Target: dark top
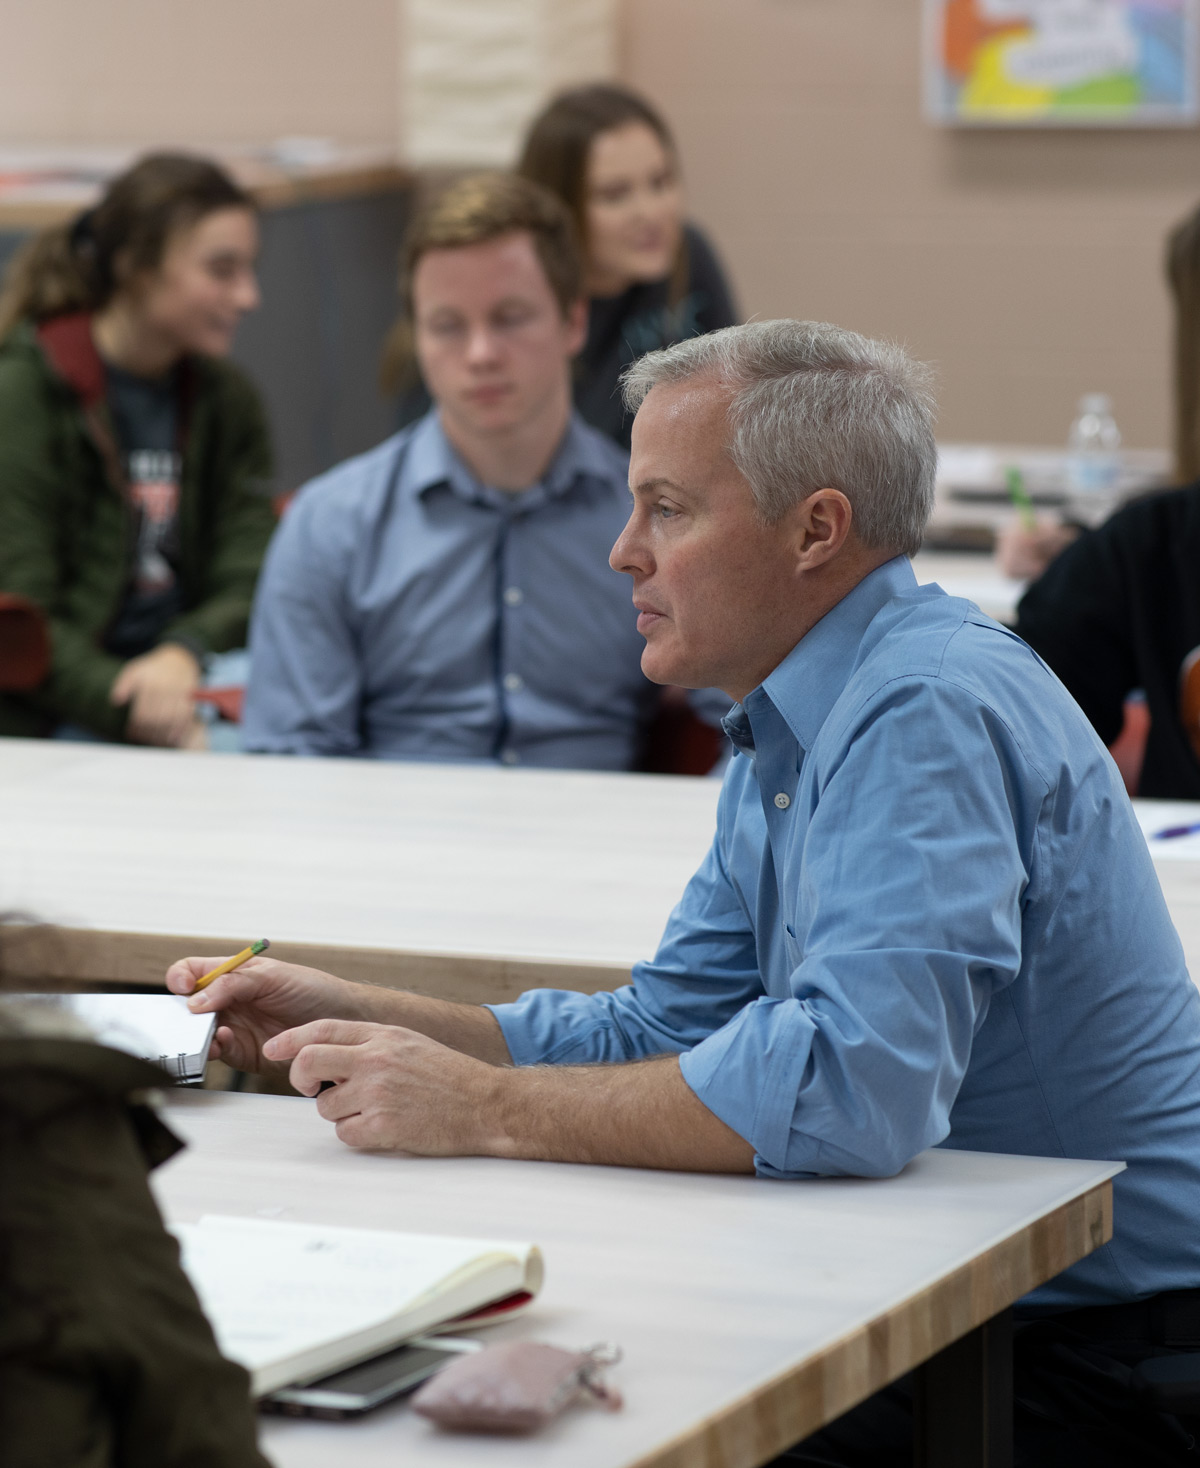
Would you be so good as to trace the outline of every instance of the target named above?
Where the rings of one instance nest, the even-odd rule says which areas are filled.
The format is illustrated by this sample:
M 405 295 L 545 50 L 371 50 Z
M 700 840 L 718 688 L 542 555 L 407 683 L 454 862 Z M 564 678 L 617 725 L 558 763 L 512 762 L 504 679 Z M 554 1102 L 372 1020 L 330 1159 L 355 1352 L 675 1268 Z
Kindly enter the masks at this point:
M 617 297 L 595 298 L 590 303 L 588 336 L 574 369 L 574 405 L 584 420 L 629 450 L 632 419 L 620 402 L 618 379 L 625 367 L 647 352 L 736 323 L 739 318 L 724 274 L 710 243 L 694 225 L 683 228 L 688 272 L 682 299 L 672 305 L 669 280 L 633 286 Z M 403 428 L 429 411 L 431 399 L 420 381 L 401 395 L 398 423 Z
M 103 647 L 105 636 L 123 606 L 131 575 L 135 528 L 103 365 L 92 341 L 89 316 L 80 312 L 38 324 L 22 321 L 0 344 L 0 590 L 26 598 L 45 614 L 52 650 L 49 677 L 27 693 L 0 693 L 0 735 L 35 737 L 64 722 L 81 725 L 105 739 L 123 738 L 129 706 L 113 707 L 109 695 L 124 661 Z M 183 362 L 184 415 L 179 513 L 179 609 L 162 636 L 206 655 L 239 646 L 244 640 L 258 568 L 275 523 L 267 426 L 258 394 L 235 367 L 217 359 L 190 357 Z
M 180 1144 L 141 1099 L 145 1090 L 163 1085 L 163 1072 L 145 1062 L 84 1040 L 17 1037 L 0 1037 L 0 1456 L 6 1468 L 270 1468 L 258 1450 L 247 1372 L 221 1356 L 150 1192 L 146 1171 L 178 1150 Z
M 618 381 L 622 371 L 645 353 L 736 323 L 738 318 L 731 294 L 712 247 L 698 229 L 688 224 L 684 232 L 687 267 L 686 289 L 678 302 L 671 304 L 669 280 L 633 286 L 617 297 L 591 299 L 587 341 L 575 364 L 575 405 L 583 418 L 629 449 L 632 419 L 621 403 Z
M 109 407 L 125 470 L 132 514 L 135 549 L 130 578 L 121 607 L 104 640 L 104 648 L 124 660 L 142 654 L 158 642 L 169 623 L 183 610 L 179 578 L 179 512 L 181 476 L 179 374 L 176 370 L 159 379 L 148 379 L 105 364 Z
M 1110 745 L 1121 731 L 1124 699 L 1137 688 L 1145 691 L 1151 725 L 1138 793 L 1146 797 L 1200 800 L 1200 483 L 1188 487 L 1142 498 L 1122 508 L 1100 527 L 1085 533 L 1056 559 L 1026 593 L 1018 607 L 1017 632 L 1043 657 L 1077 700 L 1102 740 Z

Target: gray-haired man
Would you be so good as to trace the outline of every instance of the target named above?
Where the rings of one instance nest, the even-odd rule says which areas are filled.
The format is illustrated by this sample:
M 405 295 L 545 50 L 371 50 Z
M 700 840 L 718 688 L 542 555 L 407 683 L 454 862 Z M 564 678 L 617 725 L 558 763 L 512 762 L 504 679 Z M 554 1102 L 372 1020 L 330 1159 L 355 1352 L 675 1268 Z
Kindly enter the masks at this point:
M 1135 1415 L 1112 1382 L 1110 1341 L 1131 1334 L 1141 1355 L 1157 1352 L 1147 1297 L 1173 1292 L 1175 1311 L 1200 1312 L 1200 1009 L 1146 849 L 1112 763 L 1069 696 L 1023 643 L 965 602 L 916 584 L 910 564 L 929 511 L 936 453 L 925 372 L 898 350 L 825 325 L 771 321 L 726 330 L 649 355 L 631 369 L 633 511 L 611 557 L 632 578 L 648 676 L 658 681 L 723 688 L 738 703 L 727 724 L 738 752 L 726 777 L 714 844 L 669 923 L 658 953 L 617 993 L 530 992 L 515 1004 L 478 1008 L 360 986 L 260 959 L 210 986 L 196 1007 L 223 1010 L 220 1053 L 238 1067 L 290 1061 L 292 1082 L 309 1094 L 333 1080 L 317 1104 L 350 1145 L 758 1173 L 765 1178 L 892 1174 L 931 1144 L 1019 1153 L 1121 1158 L 1115 1241 L 1035 1293 L 1031 1306 L 1062 1315 L 1101 1346 L 1070 1357 L 1075 1407 L 1054 1421 L 1042 1409 L 1017 1429 L 1036 1462 L 1058 1462 L 1051 1439 L 1094 1462 L 1129 1462 L 1129 1421 L 1143 1461 L 1172 1461 L 1169 1429 Z M 811 1462 L 880 1462 L 904 1440 L 906 1415 L 872 1406 Z M 1037 1327 L 1054 1382 L 1062 1375 L 1062 1341 Z M 185 993 L 210 959 L 177 964 L 168 982 Z M 1043 1404 L 1055 1395 L 1025 1376 L 1021 1390 Z

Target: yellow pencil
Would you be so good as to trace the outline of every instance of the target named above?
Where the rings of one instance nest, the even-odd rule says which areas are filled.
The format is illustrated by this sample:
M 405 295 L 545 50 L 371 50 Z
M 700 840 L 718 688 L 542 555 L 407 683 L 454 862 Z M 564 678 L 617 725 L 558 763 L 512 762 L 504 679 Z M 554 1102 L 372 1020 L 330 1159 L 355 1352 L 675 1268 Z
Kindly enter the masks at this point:
M 254 942 L 237 954 L 231 957 L 197 980 L 194 993 L 200 991 L 217 978 L 233 970 L 252 957 L 264 952 L 269 946 L 269 940 L 264 938 Z

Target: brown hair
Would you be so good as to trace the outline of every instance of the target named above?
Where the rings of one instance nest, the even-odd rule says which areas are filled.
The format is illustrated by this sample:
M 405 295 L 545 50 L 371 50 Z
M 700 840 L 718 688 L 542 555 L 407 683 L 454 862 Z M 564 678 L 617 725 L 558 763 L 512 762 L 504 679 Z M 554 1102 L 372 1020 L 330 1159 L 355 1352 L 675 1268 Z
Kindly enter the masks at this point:
M 1168 239 L 1166 267 L 1175 302 L 1174 373 L 1175 416 L 1174 435 L 1175 470 L 1180 483 L 1189 483 L 1200 478 L 1200 209 L 1197 209 L 1173 230 Z
M 24 317 L 38 322 L 69 311 L 102 309 L 119 289 L 117 261 L 122 254 L 133 272 L 156 269 L 172 235 L 208 214 L 224 208 L 255 209 L 253 198 L 211 161 L 189 155 L 164 153 L 146 156 L 110 183 L 99 203 L 69 223 L 43 230 L 21 249 L 8 268 L 0 298 L 0 340 Z
M 678 155 L 674 139 L 662 116 L 644 99 L 632 91 L 609 84 L 595 84 L 569 89 L 555 96 L 530 125 L 516 173 L 552 191 L 569 207 L 586 250 L 587 164 L 592 143 L 598 135 L 632 123 L 641 123 L 652 130 L 672 159 Z M 670 280 L 670 301 L 674 304 L 686 291 L 686 253 L 682 240 Z
M 400 255 L 400 291 L 404 312 L 386 339 L 381 362 L 380 379 L 385 392 L 396 392 L 413 381 L 415 366 L 411 323 L 413 314 L 412 283 L 419 260 L 431 250 L 478 245 L 515 232 L 528 233 L 564 318 L 583 294 L 583 269 L 570 214 L 553 194 L 525 179 L 506 173 L 486 173 L 469 176 L 451 185 L 418 213 L 407 233 Z

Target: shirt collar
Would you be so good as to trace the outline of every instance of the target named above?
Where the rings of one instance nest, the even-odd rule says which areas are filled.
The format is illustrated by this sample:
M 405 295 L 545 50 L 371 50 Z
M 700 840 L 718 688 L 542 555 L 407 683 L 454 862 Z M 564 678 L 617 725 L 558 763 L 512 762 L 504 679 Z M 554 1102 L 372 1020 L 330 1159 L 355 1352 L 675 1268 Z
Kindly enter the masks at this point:
M 846 595 L 807 634 L 746 700 L 752 711 L 754 703 L 763 696 L 770 700 L 805 751 L 809 750 L 856 665 L 858 649 L 872 621 L 889 601 L 916 588 L 917 584 L 909 557 L 899 556 L 876 568 Z M 750 718 L 742 706 L 736 704 L 723 724 L 734 745 L 750 754 L 755 747 Z
M 533 509 L 570 491 L 582 476 L 611 480 L 613 467 L 601 444 L 575 412 L 571 414 L 565 434 L 543 478 L 523 491 L 512 493 L 481 484 L 459 457 L 445 434 L 436 407 L 417 423 L 409 442 L 404 475 L 413 493 L 421 498 L 436 487 L 447 486 L 460 498 L 518 512 Z

